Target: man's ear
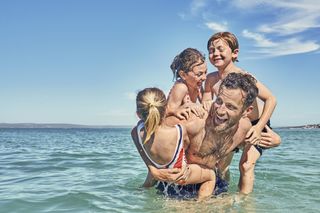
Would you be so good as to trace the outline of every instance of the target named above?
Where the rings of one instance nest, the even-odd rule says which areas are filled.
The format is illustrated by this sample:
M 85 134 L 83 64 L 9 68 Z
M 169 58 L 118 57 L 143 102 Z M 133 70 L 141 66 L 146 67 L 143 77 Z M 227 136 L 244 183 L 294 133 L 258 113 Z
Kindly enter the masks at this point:
M 243 119 L 244 118 L 248 117 L 248 115 L 252 112 L 253 108 L 253 107 L 251 104 L 250 106 L 246 108 L 242 114 Z

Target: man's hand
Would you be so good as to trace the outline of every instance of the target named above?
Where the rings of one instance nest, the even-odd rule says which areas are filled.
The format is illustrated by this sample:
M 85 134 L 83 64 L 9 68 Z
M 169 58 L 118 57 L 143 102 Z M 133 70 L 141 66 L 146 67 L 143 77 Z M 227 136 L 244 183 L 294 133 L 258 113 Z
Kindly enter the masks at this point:
M 279 135 L 273 131 L 266 125 L 265 127 L 267 130 L 267 132 L 262 132 L 261 135 L 262 136 L 259 145 L 260 146 L 263 148 L 270 148 L 275 147 L 280 145 L 281 141 L 281 139 Z
M 245 143 L 249 143 L 253 145 L 258 145 L 260 143 L 261 137 L 261 132 L 256 126 L 252 126 L 251 128 L 246 135 Z
M 153 166 L 149 166 L 150 171 L 154 178 L 161 181 L 170 182 L 175 182 L 184 180 L 188 178 L 190 172 L 189 171 L 188 167 L 179 168 L 165 169 L 158 169 Z

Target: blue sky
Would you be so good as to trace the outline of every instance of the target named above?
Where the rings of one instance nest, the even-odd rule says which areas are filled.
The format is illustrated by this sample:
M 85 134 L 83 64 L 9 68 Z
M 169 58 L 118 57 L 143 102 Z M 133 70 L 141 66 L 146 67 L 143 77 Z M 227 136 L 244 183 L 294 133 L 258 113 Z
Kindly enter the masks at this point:
M 206 42 L 211 35 L 218 31 L 231 31 L 238 37 L 240 44 L 239 66 L 255 75 L 259 80 L 269 87 L 278 99 L 278 105 L 272 117 L 273 126 L 296 125 L 311 123 L 320 123 L 320 97 L 318 93 L 320 89 L 320 6 L 317 0 L 294 0 L 290 1 L 280 0 L 176 0 L 126 0 L 12 0 L 0 2 L 0 95 L 1 99 L 0 122 L 15 123 L 27 122 L 44 123 L 65 123 L 103 125 L 133 125 L 137 120 L 135 113 L 135 93 L 145 87 L 156 86 L 168 92 L 173 84 L 171 71 L 169 67 L 175 55 L 188 47 L 197 48 L 207 55 Z M 208 62 L 209 72 L 215 71 L 214 67 Z

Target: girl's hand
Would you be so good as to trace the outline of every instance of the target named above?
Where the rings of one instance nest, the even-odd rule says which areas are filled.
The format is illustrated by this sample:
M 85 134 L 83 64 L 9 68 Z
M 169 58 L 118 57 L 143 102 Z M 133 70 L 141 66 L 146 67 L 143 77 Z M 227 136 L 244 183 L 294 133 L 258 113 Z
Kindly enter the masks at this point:
M 190 108 L 191 112 L 195 114 L 197 117 L 202 118 L 203 118 L 206 112 L 204 108 L 203 109 L 203 105 L 199 104 L 193 103 L 191 105 L 190 103 Z
M 203 104 L 203 107 L 208 113 L 210 110 L 213 102 L 210 100 L 209 101 L 205 101 L 201 104 Z
M 178 108 L 174 114 L 174 116 L 181 120 L 187 120 L 189 118 L 191 111 L 190 107 L 188 106 L 182 106 L 184 107 L 180 107 L 179 110 Z

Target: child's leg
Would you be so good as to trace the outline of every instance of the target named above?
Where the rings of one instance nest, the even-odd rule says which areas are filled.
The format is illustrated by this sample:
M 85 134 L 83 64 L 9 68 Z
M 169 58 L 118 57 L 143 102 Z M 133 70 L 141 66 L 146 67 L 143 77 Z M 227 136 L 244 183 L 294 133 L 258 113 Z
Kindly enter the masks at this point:
M 198 198 L 199 200 L 203 199 L 212 195 L 215 186 L 216 178 L 215 173 L 212 169 L 204 168 L 196 164 L 189 164 L 190 174 L 188 178 L 186 179 L 185 184 L 189 184 L 202 183 L 199 190 L 198 194 Z
M 260 157 L 261 155 L 259 151 L 253 145 L 249 145 L 247 146 L 246 146 L 241 157 L 239 165 L 240 174 L 240 178 L 238 186 L 241 193 L 248 194 L 252 192 L 254 183 L 254 170 L 256 162 Z
M 214 189 L 216 180 L 215 181 L 215 177 L 214 180 L 203 182 L 205 183 L 202 183 L 199 189 L 198 194 L 198 200 L 202 200 L 209 197 L 213 194 Z
M 191 184 L 202 183 L 206 181 L 211 181 L 215 180 L 215 173 L 212 169 L 204 168 L 197 164 L 190 164 L 188 165 L 189 169 L 189 173 L 190 172 L 187 178 L 183 184 Z

